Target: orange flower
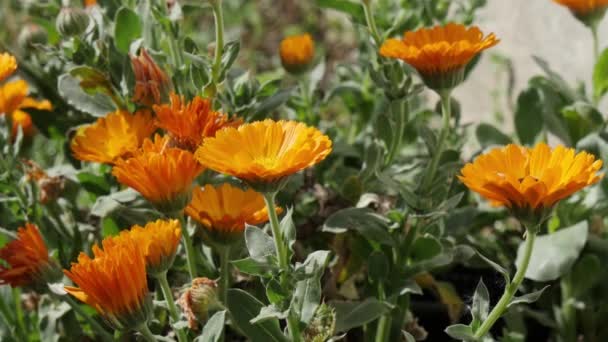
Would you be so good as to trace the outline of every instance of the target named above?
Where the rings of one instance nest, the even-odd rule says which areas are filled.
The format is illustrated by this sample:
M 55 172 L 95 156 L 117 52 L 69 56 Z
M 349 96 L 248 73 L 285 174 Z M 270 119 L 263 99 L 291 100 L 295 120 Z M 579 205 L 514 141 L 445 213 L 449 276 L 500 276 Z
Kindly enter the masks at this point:
M 172 87 L 168 77 L 164 71 L 159 67 L 145 49 L 141 49 L 139 57 L 130 56 L 135 78 L 135 93 L 133 97 L 133 102 L 142 105 L 150 107 L 155 104 L 160 104 L 167 96 Z
M 566 7 L 577 17 L 585 17 L 592 14 L 605 11 L 608 6 L 608 0 L 553 0 L 554 2 Z
M 287 71 L 294 73 L 298 73 L 307 69 L 314 57 L 315 48 L 313 38 L 308 34 L 298 35 L 290 36 L 281 41 L 280 48 L 280 55 L 282 64 Z
M 117 111 L 99 119 L 94 123 L 80 128 L 71 143 L 71 148 L 74 155 L 79 160 L 111 164 L 120 158 L 128 156 L 135 152 L 141 145 L 145 138 L 149 137 L 156 129 L 151 114 L 146 111 L 142 111 L 132 114 L 125 111 Z
M 157 117 L 157 126 L 169 132 L 174 141 L 179 147 L 193 151 L 201 144 L 204 137 L 213 137 L 217 131 L 225 127 L 235 127 L 241 125 L 243 120 L 237 119 L 232 120 L 226 115 L 212 110 L 212 104 L 210 100 L 201 98 L 197 96 L 191 102 L 186 103 L 183 96 L 172 94 L 170 95 L 171 105 L 166 104 L 154 107 Z
M 331 152 L 332 143 L 328 136 L 322 134 L 318 129 L 293 121 L 276 121 L 266 120 L 242 125 L 237 128 L 228 127 L 218 132 L 215 137 L 205 138 L 202 146 L 198 148 L 195 155 L 202 165 L 219 172 L 231 175 L 243 180 L 263 192 L 267 192 L 263 185 L 271 185 L 280 182 L 290 175 L 319 163 Z
M 259 193 L 251 189 L 244 190 L 226 183 L 218 187 L 207 184 L 202 188 L 197 187 L 194 191 L 192 200 L 185 210 L 186 214 L 190 216 L 202 225 L 208 238 L 217 243 L 229 243 L 239 238 L 242 234 L 245 228 L 245 224 L 257 225 L 268 221 L 268 211 L 265 204 L 264 197 Z M 277 207 L 275 212 L 279 213 L 283 210 Z
M 494 34 L 490 34 L 485 37 L 478 27 L 467 28 L 463 25 L 450 23 L 445 26 L 438 26 L 431 28 L 423 28 L 414 32 L 406 32 L 403 39 L 389 39 L 380 47 L 380 54 L 385 57 L 399 59 L 409 64 L 418 70 L 427 85 L 434 90 L 450 89 L 462 82 L 466 65 L 477 55 L 484 50 L 496 45 L 499 41 Z
M 25 135 L 30 136 L 34 133 L 34 127 L 31 118 L 26 112 L 21 109 L 28 109 L 26 108 L 51 111 L 52 110 L 52 106 L 48 100 L 38 101 L 33 98 L 27 96 L 28 92 L 28 83 L 22 80 L 17 80 L 5 83 L 4 85 L 0 86 L 0 114 L 5 113 L 10 115 L 13 122 L 12 130 L 13 136 L 16 134 L 19 126 L 21 126 Z
M 70 270 L 64 270 L 64 274 L 72 280 L 78 287 L 66 286 L 65 290 L 74 297 L 96 309 L 99 314 L 111 325 L 116 329 L 123 330 L 134 328 L 147 321 L 151 312 L 151 302 L 148 292 L 148 287 L 146 275 L 146 265 L 142 249 L 133 239 L 117 237 L 103 240 L 103 250 L 96 245 L 93 248 L 93 259 L 83 253 L 79 255 L 77 264 L 73 262 Z
M 120 244 L 121 239 L 133 239 L 136 245 L 141 249 L 146 261 L 147 272 L 155 276 L 165 272 L 172 266 L 181 237 L 181 227 L 178 220 L 156 220 L 158 221 L 148 223 L 143 227 L 136 225 L 127 231 L 122 231 L 118 238 L 110 239 L 113 243 Z
M 187 151 L 176 148 L 163 146 L 167 140 L 157 137 L 154 142 L 147 140 L 141 150 L 133 158 L 117 160 L 113 169 L 113 174 L 119 182 L 132 188 L 141 193 L 144 197 L 161 211 L 165 213 L 171 213 L 183 209 L 190 200 L 192 184 L 195 179 L 204 169 L 194 158 L 193 154 Z M 163 149 L 158 152 L 158 148 Z
M 54 264 L 49 257 L 47 248 L 41 235 L 36 225 L 28 223 L 23 227 L 19 228 L 17 234 L 17 239 L 13 240 L 0 249 L 0 259 L 3 259 L 9 266 L 4 266 L 0 263 L 0 285 L 8 284 L 12 287 L 16 287 L 31 286 L 35 287 L 44 286 L 47 281 L 52 281 L 55 272 L 55 268 Z
M 0 53 L 0 82 L 7 78 L 8 77 L 17 70 L 17 63 L 15 57 L 7 53 Z
M 461 171 L 459 178 L 466 186 L 490 201 L 493 206 L 505 206 L 511 209 L 520 219 L 532 216 L 546 216 L 547 212 L 559 201 L 571 195 L 587 186 L 598 182 L 604 175 L 598 173 L 602 166 L 602 162 L 589 153 L 583 152 L 576 154 L 574 149 L 566 148 L 560 145 L 553 149 L 541 142 L 533 148 L 528 148 L 512 144 L 501 148 L 496 148 L 476 158 L 474 162 L 466 165 Z

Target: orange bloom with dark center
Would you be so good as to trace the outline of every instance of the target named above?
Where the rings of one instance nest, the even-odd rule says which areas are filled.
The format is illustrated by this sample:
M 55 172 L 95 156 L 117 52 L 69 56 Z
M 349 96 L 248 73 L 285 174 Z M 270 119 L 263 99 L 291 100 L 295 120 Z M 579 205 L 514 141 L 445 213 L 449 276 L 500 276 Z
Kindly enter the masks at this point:
M 162 103 L 169 93 L 172 87 L 168 77 L 164 71 L 157 65 L 153 58 L 149 55 L 145 49 L 142 49 L 138 57 L 130 56 L 135 78 L 135 92 L 133 98 L 133 102 L 142 105 L 150 107 L 156 104 Z
M 419 72 L 429 87 L 435 89 L 443 86 L 435 78 L 449 76 L 457 78 L 449 81 L 453 83 L 452 87 L 461 82 L 466 65 L 479 53 L 497 44 L 499 41 L 493 33 L 486 36 L 476 27 L 467 28 L 463 25 L 450 23 L 445 26 L 438 26 L 431 28 L 423 28 L 417 31 L 405 33 L 403 39 L 389 39 L 380 47 L 380 54 L 385 57 L 399 59 L 409 64 Z M 446 79 L 445 84 L 449 85 Z
M 23 80 L 15 80 L 0 86 L 0 116 L 4 113 L 11 116 L 12 123 L 12 133 L 14 137 L 17 132 L 18 128 L 21 127 L 25 136 L 32 136 L 35 130 L 30 115 L 25 111 L 29 109 L 44 110 L 48 111 L 52 110 L 52 106 L 50 102 L 46 100 L 40 101 L 28 96 L 28 84 Z
M 592 13 L 597 11 L 601 11 L 605 10 L 608 6 L 608 0 L 552 0 L 555 2 L 570 9 L 575 15 L 580 16 L 586 16 Z
M 183 96 L 175 94 L 170 94 L 171 104 L 155 105 L 154 110 L 157 116 L 157 125 L 168 132 L 179 147 L 193 151 L 199 146 L 205 137 L 213 137 L 217 131 L 225 127 L 236 127 L 242 124 L 242 120 L 238 119 L 231 120 L 229 116 L 212 110 L 212 104 L 210 100 L 201 98 L 197 96 L 190 102 L 186 103 Z
M 298 35 L 290 36 L 281 41 L 280 48 L 280 55 L 282 64 L 287 71 L 297 73 L 306 69 L 313 60 L 315 51 L 314 42 L 310 34 Z
M 47 279 L 52 272 L 53 264 L 49 257 L 47 248 L 41 235 L 38 229 L 34 224 L 26 223 L 24 227 L 19 228 L 17 234 L 17 238 L 10 242 L 0 249 L 0 259 L 4 260 L 8 266 L 0 265 L 0 285 L 8 284 L 12 287 L 37 286 L 45 283 L 51 279 Z
M 198 187 L 194 190 L 192 200 L 185 210 L 186 214 L 190 216 L 202 225 L 207 233 L 208 237 L 212 238 L 216 242 L 229 242 L 240 237 L 244 230 L 246 224 L 256 225 L 269 221 L 268 213 L 263 196 L 259 193 L 251 189 L 243 190 L 240 188 L 226 183 L 217 187 L 208 184 L 202 188 Z M 280 213 L 282 208 L 277 207 L 275 212 Z
M 166 139 L 156 138 L 154 142 L 150 140 L 144 143 L 142 149 L 131 158 L 118 160 L 113 169 L 113 174 L 119 182 L 134 189 L 160 210 L 167 213 L 183 209 L 189 203 L 193 180 L 205 169 L 194 159 L 193 154 L 188 151 L 166 146 Z
M 153 121 L 152 115 L 146 111 L 142 111 L 132 114 L 125 111 L 117 111 L 99 119 L 94 123 L 80 128 L 71 143 L 71 147 L 74 157 L 80 160 L 87 161 L 112 164 L 119 158 L 130 156 L 140 147 L 144 140 L 152 134 L 156 128 Z
M 215 137 L 205 138 L 203 143 L 196 152 L 196 158 L 207 168 L 242 179 L 252 185 L 279 181 L 290 175 L 314 165 L 325 159 L 332 149 L 332 143 L 328 136 L 321 133 L 318 129 L 293 121 L 274 121 L 270 119 L 242 125 L 237 128 L 226 128 L 218 132 Z
M 105 320 L 116 329 L 125 330 L 133 328 L 147 321 L 150 315 L 151 307 L 151 301 L 148 295 L 148 287 L 146 275 L 146 264 L 142 249 L 134 240 L 126 238 L 112 238 L 103 241 L 103 250 L 96 245 L 93 248 L 93 259 L 83 253 L 79 255 L 77 264 L 73 262 L 70 270 L 64 270 L 65 275 L 71 279 L 78 287 L 66 286 L 65 290 L 74 297 L 96 309 Z
M 560 145 L 553 149 L 541 142 L 533 148 L 528 148 L 512 144 L 501 148 L 496 148 L 476 158 L 474 162 L 466 165 L 461 171 L 459 178 L 467 187 L 487 199 L 495 206 L 505 206 L 517 212 L 531 210 L 536 212 L 551 208 L 559 201 L 590 185 L 597 183 L 604 175 L 598 173 L 602 166 L 602 160 L 595 160 L 594 156 L 586 152 L 575 153 L 575 150 Z
M 0 82 L 7 78 L 8 77 L 17 70 L 17 63 L 15 57 L 7 53 L 0 53 Z

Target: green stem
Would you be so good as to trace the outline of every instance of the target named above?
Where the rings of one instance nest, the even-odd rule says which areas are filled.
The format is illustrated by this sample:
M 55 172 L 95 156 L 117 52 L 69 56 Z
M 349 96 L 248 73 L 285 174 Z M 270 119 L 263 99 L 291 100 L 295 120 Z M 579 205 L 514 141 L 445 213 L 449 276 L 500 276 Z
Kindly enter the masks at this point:
M 182 227 L 182 234 L 187 260 L 187 264 L 190 276 L 192 280 L 197 277 L 196 266 L 195 249 L 194 251 L 192 240 L 189 234 L 185 217 L 182 211 L 176 215 L 179 220 Z
M 140 333 L 147 342 L 156 342 L 156 338 L 155 337 L 152 333 L 147 325 L 147 323 L 143 323 L 145 324 L 140 325 L 136 330 Z
M 593 55 L 596 63 L 599 57 L 599 42 L 598 27 L 598 23 L 593 23 L 590 27 L 592 33 L 593 43 Z
M 82 309 L 78 303 L 77 303 L 68 295 L 60 297 L 53 295 L 56 299 L 66 301 L 74 311 L 88 322 L 93 330 L 97 333 L 97 337 L 104 341 L 110 342 L 115 340 L 112 334 L 108 332 L 100 325 L 98 321 L 95 320 Z
M 172 322 L 174 323 L 178 322 L 180 317 L 178 309 L 175 303 L 171 289 L 167 279 L 166 271 L 156 276 L 164 297 L 167 303 Z M 176 331 L 178 337 L 178 341 L 183 342 L 187 342 L 188 340 L 186 333 L 182 328 Z
M 229 264 L 230 246 L 224 246 L 219 250 L 220 262 L 220 285 L 219 283 L 220 289 L 220 299 L 223 305 L 227 306 L 227 292 L 230 286 L 230 266 Z
M 517 291 L 520 285 L 523 280 L 530 261 L 534 243 L 536 236 L 536 232 L 532 232 L 528 229 L 525 244 L 523 258 L 512 281 L 507 286 L 502 296 L 487 318 L 475 333 L 475 340 L 479 340 L 487 334 L 495 323 L 502 315 L 513 297 Z
M 287 247 L 283 239 L 277 214 L 276 213 L 276 209 L 275 200 L 276 192 L 266 193 L 264 195 L 265 201 L 270 220 L 270 224 L 273 235 L 279 266 L 282 270 L 281 277 L 281 284 L 284 289 L 287 285 L 287 273 L 289 270 L 289 262 L 288 258 Z M 298 319 L 290 312 L 287 317 L 287 323 L 292 342 L 297 342 L 301 341 L 300 337 L 299 324 Z
M 391 114 L 394 118 L 394 111 L 396 110 L 400 111 L 397 114 L 399 118 L 397 130 L 397 135 L 391 145 L 389 153 L 387 157 L 386 164 L 389 167 L 400 150 L 405 130 L 406 112 L 406 106 L 407 102 L 404 100 L 397 100 L 398 103 L 391 103 Z
M 439 164 L 440 158 L 444 150 L 444 146 L 450 130 L 451 108 L 451 93 L 452 89 L 441 90 L 439 94 L 441 99 L 442 113 L 442 119 L 443 125 L 438 139 L 435 153 L 433 155 L 429 169 L 424 178 L 422 184 L 421 189 L 426 190 L 433 182 Z
M 387 342 L 390 334 L 391 326 L 391 316 L 390 312 L 383 315 L 379 320 L 377 329 L 376 333 L 375 342 Z M 379 283 L 378 288 L 379 295 L 379 299 L 383 301 L 386 299 L 384 288 L 382 283 Z
M 224 22 L 222 4 L 222 0 L 210 0 L 213 9 L 215 25 L 216 40 L 215 44 L 216 44 L 215 50 L 214 61 L 212 68 L 212 78 L 216 93 L 218 87 L 221 65 L 222 58 L 224 50 Z
M 373 0 L 362 0 L 362 3 L 366 20 L 367 25 L 374 40 L 377 45 L 379 45 L 382 43 L 382 39 L 377 28 L 375 20 L 373 13 L 371 2 Z
M 562 325 L 563 332 L 562 333 L 562 338 L 566 341 L 576 341 L 576 310 L 573 304 L 573 300 L 572 287 L 570 275 L 569 275 L 562 278 L 560 282 L 561 294 L 562 299 L 561 301 L 562 309 L 561 307 L 562 320 L 563 324 Z

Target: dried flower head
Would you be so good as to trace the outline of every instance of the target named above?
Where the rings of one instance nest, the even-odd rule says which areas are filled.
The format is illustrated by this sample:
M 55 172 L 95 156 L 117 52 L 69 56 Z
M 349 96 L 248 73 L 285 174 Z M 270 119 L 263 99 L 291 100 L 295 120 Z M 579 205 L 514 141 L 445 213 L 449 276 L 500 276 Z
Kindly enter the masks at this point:
M 196 278 L 192 280 L 191 287 L 184 292 L 178 301 L 178 302 L 188 320 L 191 330 L 198 330 L 199 322 L 204 322 L 207 320 L 209 311 L 221 308 L 222 306 L 218 298 L 217 290 L 218 286 L 216 281 L 206 278 Z
M 145 49 L 141 49 L 139 57 L 131 56 L 131 62 L 135 77 L 135 93 L 133 97 L 133 102 L 144 106 L 151 107 L 156 104 L 160 104 L 165 101 L 172 87 L 170 80 L 166 74 L 157 64 Z

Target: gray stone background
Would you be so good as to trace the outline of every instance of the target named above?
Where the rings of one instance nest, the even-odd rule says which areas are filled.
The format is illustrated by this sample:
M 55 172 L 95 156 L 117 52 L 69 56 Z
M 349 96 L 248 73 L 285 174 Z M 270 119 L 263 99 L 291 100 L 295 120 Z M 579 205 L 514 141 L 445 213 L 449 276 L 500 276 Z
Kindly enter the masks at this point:
M 532 59 L 532 54 L 541 57 L 549 62 L 551 67 L 562 75 L 569 83 L 574 84 L 578 81 L 585 81 L 589 90 L 593 66 L 593 52 L 591 32 L 573 17 L 567 9 L 549 0 L 489 0 L 487 7 L 478 13 L 476 24 L 485 32 L 493 32 L 501 39 L 500 43 L 486 54 L 475 71 L 466 83 L 457 89 L 455 96 L 462 103 L 463 122 L 496 122 L 494 113 L 499 107 L 505 115 L 504 131 L 512 132 L 512 112 L 507 107 L 506 102 L 502 99 L 497 103 L 491 93 L 497 89 L 504 89 L 505 75 L 497 77 L 497 68 L 490 55 L 494 53 L 511 59 L 515 68 L 516 82 L 515 97 L 531 77 L 542 72 Z M 608 24 L 605 20 L 600 28 L 600 51 L 606 47 L 605 43 L 608 38 Z

